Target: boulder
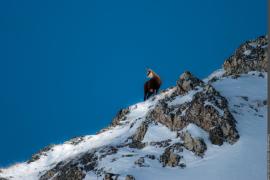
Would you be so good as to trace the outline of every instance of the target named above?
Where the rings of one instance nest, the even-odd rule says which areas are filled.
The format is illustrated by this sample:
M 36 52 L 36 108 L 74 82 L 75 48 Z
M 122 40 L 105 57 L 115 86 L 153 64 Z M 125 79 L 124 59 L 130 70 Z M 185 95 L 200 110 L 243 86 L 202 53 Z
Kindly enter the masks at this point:
M 193 152 L 198 156 L 203 157 L 204 153 L 207 149 L 207 147 L 203 139 L 201 138 L 195 137 L 197 138 L 192 137 L 190 133 L 187 131 L 183 132 L 181 132 L 180 137 L 181 138 L 183 142 L 183 146 L 188 150 L 192 151 Z

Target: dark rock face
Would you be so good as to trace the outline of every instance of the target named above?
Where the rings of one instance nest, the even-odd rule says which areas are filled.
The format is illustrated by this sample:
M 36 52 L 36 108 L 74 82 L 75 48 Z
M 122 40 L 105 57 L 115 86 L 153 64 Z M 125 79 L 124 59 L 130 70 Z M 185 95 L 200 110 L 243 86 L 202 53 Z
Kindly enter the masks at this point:
M 176 143 L 166 148 L 164 152 L 160 157 L 160 162 L 162 163 L 163 167 L 167 166 L 174 167 L 178 166 L 183 167 L 184 165 L 181 161 L 182 158 L 183 157 L 178 154 L 179 153 L 183 151 L 182 146 L 182 144 L 178 143 Z
M 182 132 L 180 135 L 180 136 L 184 143 L 183 144 L 184 147 L 189 150 L 193 152 L 197 155 L 203 157 L 204 153 L 207 149 L 207 147 L 203 139 L 201 138 L 196 138 L 192 137 L 190 133 L 187 130 L 186 132 Z
M 209 137 L 209 138 L 212 144 L 218 145 L 222 145 L 224 141 L 224 136 L 222 131 L 220 127 L 215 127 L 211 129 L 210 128 Z
M 233 55 L 224 62 L 223 67 L 225 71 L 225 75 L 237 75 L 250 72 L 251 71 L 256 71 L 267 72 L 268 52 L 267 48 L 268 46 L 268 37 L 266 36 L 262 36 L 254 40 L 245 42 L 245 43 L 240 46 Z
M 226 99 L 220 95 L 220 93 L 214 89 L 211 85 L 204 83 L 196 78 L 190 73 L 184 73 L 180 78 L 182 83 L 178 83 L 177 89 L 173 95 L 160 101 L 154 109 L 147 114 L 147 119 L 158 122 L 165 125 L 172 130 L 177 131 L 182 129 L 190 123 L 194 123 L 195 124 L 203 129 L 209 133 L 212 128 L 220 127 L 222 134 L 219 133 L 214 136 L 220 137 L 221 142 L 226 141 L 232 144 L 238 140 L 239 136 L 238 132 L 235 124 L 236 122 L 234 118 L 231 114 L 228 108 L 228 103 Z M 178 104 L 172 102 L 177 101 L 176 97 L 188 95 L 188 92 L 182 90 L 179 86 L 183 86 L 183 84 L 189 84 L 186 89 L 190 89 L 194 91 L 192 99 Z M 185 92 L 187 94 L 178 94 L 179 92 L 181 93 Z M 217 131 L 212 131 L 213 136 L 216 132 Z M 185 79 L 186 76 L 190 77 L 185 80 Z M 215 143 L 217 142 L 213 141 Z

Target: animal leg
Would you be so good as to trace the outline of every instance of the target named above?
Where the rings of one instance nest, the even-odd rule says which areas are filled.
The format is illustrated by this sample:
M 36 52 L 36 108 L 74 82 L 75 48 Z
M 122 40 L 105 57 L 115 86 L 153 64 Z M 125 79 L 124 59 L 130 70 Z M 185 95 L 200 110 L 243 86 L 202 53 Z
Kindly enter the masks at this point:
M 158 94 L 159 88 L 155 90 L 155 94 Z
M 144 94 L 144 102 L 147 98 L 147 94 Z

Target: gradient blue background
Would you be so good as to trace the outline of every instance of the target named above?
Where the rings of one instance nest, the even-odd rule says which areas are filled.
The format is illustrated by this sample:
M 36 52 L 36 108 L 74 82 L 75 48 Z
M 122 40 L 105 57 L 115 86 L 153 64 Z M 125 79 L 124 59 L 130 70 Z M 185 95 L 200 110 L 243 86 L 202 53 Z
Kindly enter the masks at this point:
M 109 0 L 51 1 L 20 1 L 9 0 L 0 2 L 0 143 L 0 166 L 6 166 L 12 163 L 25 160 L 38 150 L 51 143 L 60 143 L 75 136 L 91 134 L 108 125 L 118 110 L 123 107 L 133 104 L 142 100 L 143 92 L 142 87 L 145 80 L 145 67 L 151 67 L 164 79 L 163 89 L 175 85 L 175 81 L 184 70 L 189 70 L 200 78 L 204 78 L 213 71 L 221 67 L 224 60 L 231 55 L 234 51 L 243 41 L 254 38 L 267 33 L 267 0 L 187 0 L 183 1 L 177 0 L 170 1 L 152 0 L 122 0 L 113 1 Z

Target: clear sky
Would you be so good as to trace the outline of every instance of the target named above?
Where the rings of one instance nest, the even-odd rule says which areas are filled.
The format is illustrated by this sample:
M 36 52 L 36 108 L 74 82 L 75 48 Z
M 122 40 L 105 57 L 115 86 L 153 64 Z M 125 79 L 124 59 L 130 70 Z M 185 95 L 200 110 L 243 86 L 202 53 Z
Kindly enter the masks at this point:
M 175 85 L 176 80 L 183 71 L 189 70 L 200 78 L 204 78 L 216 69 L 220 68 L 224 60 L 231 55 L 238 46 L 246 40 L 266 34 L 267 30 L 267 0 L 172 0 L 87 0 L 74 1 L 66 0 L 62 1 L 48 0 L 41 1 L 17 0 L 0 1 L 0 135 L 1 139 L 0 158 L 0 166 L 6 166 L 16 162 L 25 160 L 41 148 L 52 143 L 60 143 L 75 136 L 91 134 L 108 125 L 119 109 L 143 100 L 143 84 L 145 80 L 145 68 L 150 67 L 162 77 L 164 83 L 162 89 Z

